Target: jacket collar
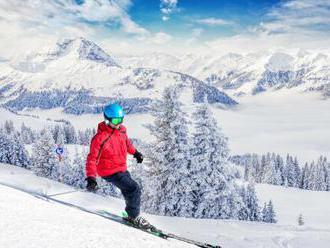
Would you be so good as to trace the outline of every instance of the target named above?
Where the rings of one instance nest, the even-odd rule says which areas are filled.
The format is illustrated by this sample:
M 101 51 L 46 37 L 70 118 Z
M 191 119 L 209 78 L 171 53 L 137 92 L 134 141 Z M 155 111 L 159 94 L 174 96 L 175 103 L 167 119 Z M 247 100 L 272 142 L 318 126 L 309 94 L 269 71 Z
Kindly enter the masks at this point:
M 106 125 L 104 121 L 102 123 L 101 121 L 98 125 L 98 129 L 97 132 L 105 132 L 110 133 L 118 131 L 125 132 L 126 130 L 125 126 L 122 125 L 121 124 L 119 129 L 114 129 L 109 126 Z

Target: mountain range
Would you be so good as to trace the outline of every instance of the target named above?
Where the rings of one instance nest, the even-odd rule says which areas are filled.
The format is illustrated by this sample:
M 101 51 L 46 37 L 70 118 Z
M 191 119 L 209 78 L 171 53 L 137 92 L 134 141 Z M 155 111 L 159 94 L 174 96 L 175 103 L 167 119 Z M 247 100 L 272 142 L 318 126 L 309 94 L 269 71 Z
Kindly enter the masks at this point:
M 129 112 L 133 113 L 147 110 L 151 102 L 159 98 L 166 87 L 176 86 L 193 90 L 193 102 L 200 102 L 206 99 L 210 103 L 216 103 L 225 108 L 237 105 L 241 96 L 258 94 L 264 91 L 277 90 L 284 88 L 298 88 L 301 92 L 312 91 L 318 91 L 324 96 L 330 96 L 330 55 L 305 52 L 301 51 L 294 56 L 284 53 L 256 53 L 244 55 L 230 53 L 222 56 L 199 56 L 193 55 L 175 56 L 159 53 L 153 53 L 141 56 L 131 55 L 112 56 L 95 43 L 84 38 L 61 40 L 54 47 L 43 49 L 36 53 L 31 53 L 15 61 L 0 61 L 0 105 L 15 110 L 21 110 L 25 108 L 44 108 L 63 107 L 65 112 L 76 114 L 89 113 L 99 113 L 106 102 L 115 101 L 121 102 Z

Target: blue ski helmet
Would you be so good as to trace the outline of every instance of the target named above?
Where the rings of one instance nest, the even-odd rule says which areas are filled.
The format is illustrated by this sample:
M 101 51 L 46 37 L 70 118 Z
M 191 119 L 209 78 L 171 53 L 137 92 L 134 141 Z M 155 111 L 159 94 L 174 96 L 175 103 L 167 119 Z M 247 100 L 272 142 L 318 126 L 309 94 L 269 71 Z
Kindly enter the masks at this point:
M 122 118 L 124 117 L 124 113 L 123 109 L 120 105 L 116 104 L 109 104 L 111 105 L 107 105 L 104 109 L 104 114 L 105 118 L 109 119 L 114 118 Z

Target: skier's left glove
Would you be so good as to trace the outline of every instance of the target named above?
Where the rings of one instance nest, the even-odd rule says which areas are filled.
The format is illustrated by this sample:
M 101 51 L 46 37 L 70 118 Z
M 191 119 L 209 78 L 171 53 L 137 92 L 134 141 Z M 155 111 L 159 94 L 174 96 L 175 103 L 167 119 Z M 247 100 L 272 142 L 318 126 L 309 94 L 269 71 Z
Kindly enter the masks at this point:
M 140 152 L 136 150 L 136 151 L 133 155 L 133 156 L 137 161 L 137 163 L 142 163 L 143 161 L 143 156 Z

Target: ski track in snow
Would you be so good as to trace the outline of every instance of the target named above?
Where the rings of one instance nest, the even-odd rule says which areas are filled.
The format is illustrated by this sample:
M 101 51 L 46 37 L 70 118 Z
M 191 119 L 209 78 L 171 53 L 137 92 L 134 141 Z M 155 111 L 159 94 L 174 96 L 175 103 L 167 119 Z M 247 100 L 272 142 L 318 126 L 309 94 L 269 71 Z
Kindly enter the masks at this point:
M 120 224 L 94 216 L 90 214 L 62 205 L 38 199 L 30 195 L 0 185 L 0 220 L 1 218 L 0 227 L 1 232 L 0 239 L 0 247 L 22 248 L 49 247 L 53 248 L 58 247 L 85 247 L 87 248 L 112 247 L 192 247 L 182 242 L 161 240 L 159 238 Z
M 142 232 L 76 209 L 38 199 L 30 195 L 0 186 L 0 247 L 20 248 L 49 247 L 84 247 L 88 248 L 101 247 L 195 247 L 184 243 L 172 240 L 166 241 Z M 262 200 L 266 200 L 273 195 L 275 195 L 274 203 L 278 210 L 278 216 L 283 216 L 284 220 L 280 220 L 279 224 L 257 223 L 242 221 L 195 219 L 172 217 L 167 217 L 143 214 L 153 224 L 163 230 L 193 239 L 221 245 L 225 248 L 308 248 L 312 247 L 327 248 L 330 241 L 329 211 L 330 207 L 330 192 L 315 192 L 323 194 L 309 200 L 312 191 L 295 190 L 301 198 L 305 199 L 305 204 L 299 210 L 314 208 L 317 213 L 311 212 L 306 217 L 306 226 L 300 227 L 296 226 L 296 215 L 294 209 L 297 206 L 292 203 L 287 204 L 287 197 L 293 194 L 292 190 L 268 185 L 257 185 L 257 192 Z M 49 194 L 49 195 L 72 190 L 71 187 L 36 176 L 30 171 L 10 165 L 0 164 L 0 181 L 33 191 Z M 90 193 L 81 192 L 56 196 L 55 198 L 93 210 L 107 210 L 117 215 L 124 207 L 124 201 L 120 199 L 111 197 L 104 197 Z M 319 204 L 318 197 L 322 197 L 323 205 Z M 318 217 L 319 212 L 324 215 L 323 220 Z

